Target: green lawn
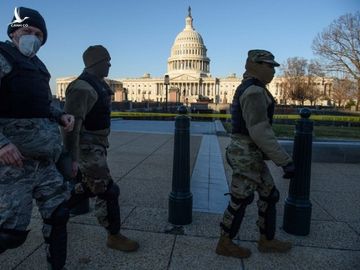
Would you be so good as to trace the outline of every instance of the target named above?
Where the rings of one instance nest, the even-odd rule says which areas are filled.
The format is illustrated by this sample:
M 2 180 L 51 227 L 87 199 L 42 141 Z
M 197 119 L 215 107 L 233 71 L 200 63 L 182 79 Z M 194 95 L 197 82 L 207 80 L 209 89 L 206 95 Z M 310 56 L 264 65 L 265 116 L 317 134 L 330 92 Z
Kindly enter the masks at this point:
M 360 127 L 347 127 L 325 126 L 314 126 L 314 139 L 318 138 L 327 139 L 325 138 L 334 139 L 358 140 L 360 140 Z M 295 130 L 295 125 L 275 124 L 272 126 L 277 137 L 286 137 L 293 138 Z M 229 131 L 231 128 L 231 123 L 224 123 L 225 129 Z

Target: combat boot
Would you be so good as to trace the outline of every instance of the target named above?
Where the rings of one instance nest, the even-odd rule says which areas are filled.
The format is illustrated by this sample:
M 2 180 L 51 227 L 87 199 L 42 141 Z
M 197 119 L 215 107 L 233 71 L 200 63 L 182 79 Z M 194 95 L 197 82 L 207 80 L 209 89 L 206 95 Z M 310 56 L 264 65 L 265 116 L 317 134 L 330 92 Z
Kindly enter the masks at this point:
M 112 249 L 116 249 L 121 251 L 130 252 L 136 251 L 139 247 L 139 245 L 136 241 L 129 239 L 121 234 L 120 233 L 113 235 L 109 234 L 108 236 L 107 243 L 107 247 L 108 247 Z
M 291 242 L 285 241 L 281 241 L 276 239 L 268 240 L 265 235 L 262 235 L 261 233 L 258 243 L 258 250 L 261 252 L 275 252 L 282 253 L 286 252 L 290 250 L 292 246 Z
M 251 255 L 251 251 L 249 249 L 241 247 L 233 243 L 231 239 L 228 236 L 222 235 L 219 240 L 216 248 L 216 252 L 218 255 L 234 257 L 239 258 L 247 258 Z

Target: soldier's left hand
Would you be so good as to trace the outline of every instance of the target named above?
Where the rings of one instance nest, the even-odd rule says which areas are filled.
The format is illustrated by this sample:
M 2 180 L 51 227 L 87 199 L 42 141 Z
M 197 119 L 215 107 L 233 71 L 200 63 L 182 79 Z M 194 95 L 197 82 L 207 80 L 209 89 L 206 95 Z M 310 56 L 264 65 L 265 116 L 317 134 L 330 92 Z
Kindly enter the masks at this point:
M 74 126 L 74 122 L 75 120 L 73 115 L 67 114 L 61 115 L 60 122 L 64 129 L 64 131 L 68 132 L 72 131 Z

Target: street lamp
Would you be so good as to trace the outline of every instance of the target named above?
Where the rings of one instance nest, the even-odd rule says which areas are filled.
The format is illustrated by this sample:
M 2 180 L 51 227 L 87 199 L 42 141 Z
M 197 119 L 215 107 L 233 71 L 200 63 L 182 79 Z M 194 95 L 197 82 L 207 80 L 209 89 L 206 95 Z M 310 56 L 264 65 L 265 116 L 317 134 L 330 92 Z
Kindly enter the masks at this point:
M 164 83 L 166 88 L 166 103 L 165 107 L 167 113 L 168 110 L 168 86 L 170 82 L 169 75 L 165 75 L 164 79 Z

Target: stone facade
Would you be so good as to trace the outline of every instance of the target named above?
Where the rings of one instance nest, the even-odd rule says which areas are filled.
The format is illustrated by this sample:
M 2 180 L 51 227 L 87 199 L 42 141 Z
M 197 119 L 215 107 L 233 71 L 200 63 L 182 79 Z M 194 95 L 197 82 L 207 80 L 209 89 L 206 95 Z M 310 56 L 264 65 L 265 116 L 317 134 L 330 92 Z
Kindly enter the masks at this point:
M 77 78 L 76 76 L 71 76 L 69 77 L 57 78 L 56 81 L 56 97 L 61 101 L 65 99 L 65 93 L 68 86 L 71 82 Z M 105 79 L 106 83 L 107 82 L 114 93 L 113 100 L 116 101 L 122 101 L 127 100 L 126 95 L 126 94 L 123 89 L 121 81 L 109 79 Z

